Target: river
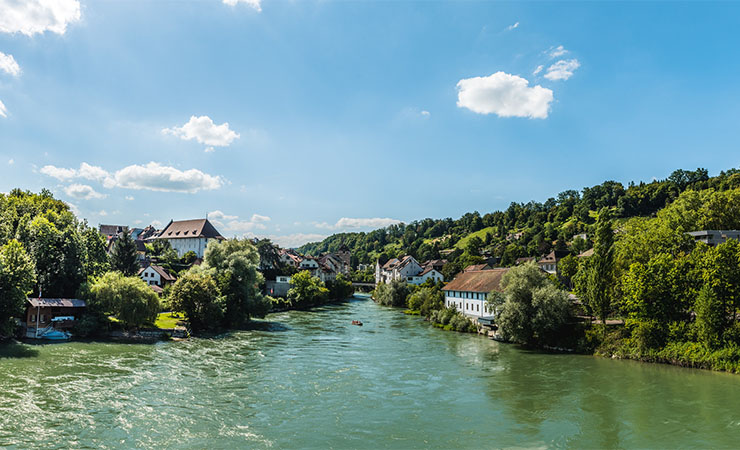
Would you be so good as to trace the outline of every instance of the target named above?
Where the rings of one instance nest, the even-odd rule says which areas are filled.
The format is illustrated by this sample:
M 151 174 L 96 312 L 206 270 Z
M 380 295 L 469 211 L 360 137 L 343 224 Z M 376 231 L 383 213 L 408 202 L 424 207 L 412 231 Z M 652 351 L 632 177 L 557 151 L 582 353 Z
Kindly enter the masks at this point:
M 684 447 L 736 447 L 740 434 L 740 376 L 584 356 L 531 353 L 475 335 L 441 331 L 414 317 L 358 298 L 349 302 L 306 311 L 294 311 L 270 315 L 265 330 L 236 332 L 217 338 L 147 344 L 90 343 L 78 342 L 44 345 L 15 345 L 0 347 L 0 447 L 21 448 L 350 448 L 637 447 L 667 448 Z M 364 321 L 362 328 L 349 323 L 355 318 Z

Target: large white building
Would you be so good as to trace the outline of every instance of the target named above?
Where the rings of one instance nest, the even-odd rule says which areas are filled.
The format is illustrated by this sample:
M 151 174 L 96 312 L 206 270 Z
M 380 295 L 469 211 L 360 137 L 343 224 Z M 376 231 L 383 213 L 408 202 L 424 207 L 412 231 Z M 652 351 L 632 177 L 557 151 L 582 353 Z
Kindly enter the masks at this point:
M 380 266 L 379 261 L 376 265 L 376 284 L 381 283 L 389 283 L 395 280 L 400 280 L 407 281 L 411 278 L 421 273 L 423 269 L 419 263 L 411 256 L 409 255 L 402 258 L 401 260 L 394 258 L 388 261 L 382 266 Z
M 500 283 L 502 276 L 509 270 L 505 268 L 494 269 L 475 271 L 471 271 L 460 273 L 454 280 L 449 283 L 442 289 L 445 295 L 445 307 L 454 307 L 459 311 L 470 317 L 485 317 L 494 315 L 496 313 L 487 305 L 488 295 L 493 291 L 501 291 Z
M 189 251 L 193 251 L 199 258 L 203 258 L 206 247 L 208 243 L 214 240 L 223 240 L 225 239 L 207 219 L 196 219 L 194 220 L 172 221 L 158 234 L 157 239 L 167 240 L 180 258 Z

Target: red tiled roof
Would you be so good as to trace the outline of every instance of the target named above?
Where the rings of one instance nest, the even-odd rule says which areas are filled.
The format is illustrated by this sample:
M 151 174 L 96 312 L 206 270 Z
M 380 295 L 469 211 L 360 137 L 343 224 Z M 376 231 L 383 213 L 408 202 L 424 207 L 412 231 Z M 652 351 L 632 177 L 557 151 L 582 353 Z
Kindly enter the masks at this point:
M 465 272 L 459 275 L 442 289 L 444 291 L 454 291 L 477 292 L 487 293 L 494 290 L 501 291 L 500 285 L 502 276 L 510 269 L 507 268 L 499 268 L 486 270 Z

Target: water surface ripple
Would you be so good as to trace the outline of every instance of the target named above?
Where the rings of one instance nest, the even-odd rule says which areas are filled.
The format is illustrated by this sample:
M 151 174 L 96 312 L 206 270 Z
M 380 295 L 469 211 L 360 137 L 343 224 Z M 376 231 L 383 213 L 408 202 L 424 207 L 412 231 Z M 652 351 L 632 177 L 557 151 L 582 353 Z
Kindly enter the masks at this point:
M 0 447 L 23 448 L 488 448 L 496 447 L 655 448 L 735 448 L 740 437 L 740 376 L 572 355 L 541 355 L 478 337 L 437 330 L 420 320 L 362 299 L 309 311 L 274 314 L 267 319 L 272 323 L 266 330 L 235 332 L 216 338 L 142 345 L 106 343 L 75 343 L 0 347 Z M 364 327 L 351 326 L 352 319 L 363 320 Z

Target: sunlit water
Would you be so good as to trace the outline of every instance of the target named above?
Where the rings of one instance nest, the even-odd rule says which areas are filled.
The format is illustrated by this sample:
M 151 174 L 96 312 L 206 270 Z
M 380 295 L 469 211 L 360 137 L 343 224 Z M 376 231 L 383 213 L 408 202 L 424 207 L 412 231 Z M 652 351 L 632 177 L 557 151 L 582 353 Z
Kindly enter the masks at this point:
M 270 330 L 237 332 L 218 338 L 151 344 L 76 343 L 0 347 L 0 447 L 91 448 L 427 448 L 557 447 L 593 448 L 612 447 L 719 447 L 736 448 L 740 439 L 740 376 L 581 356 L 533 354 L 477 336 L 436 330 L 420 319 L 378 306 L 366 299 L 304 312 L 288 312 L 269 316 Z M 363 327 L 351 326 L 352 319 L 363 320 Z

